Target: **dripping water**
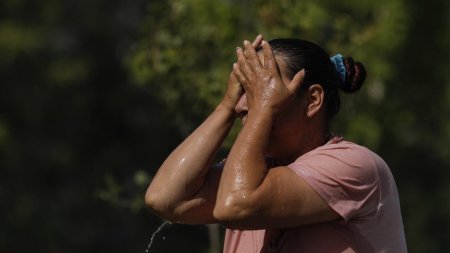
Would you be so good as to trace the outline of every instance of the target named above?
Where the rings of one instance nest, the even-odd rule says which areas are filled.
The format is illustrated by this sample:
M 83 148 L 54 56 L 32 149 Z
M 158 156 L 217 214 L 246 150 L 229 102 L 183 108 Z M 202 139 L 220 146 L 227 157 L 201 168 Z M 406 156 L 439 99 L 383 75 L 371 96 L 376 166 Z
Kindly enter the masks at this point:
M 168 224 L 170 224 L 170 222 L 168 221 L 164 221 L 156 230 L 152 235 L 149 243 L 145 251 L 147 253 L 149 252 L 150 247 L 151 247 L 156 236 L 162 229 L 162 228 Z

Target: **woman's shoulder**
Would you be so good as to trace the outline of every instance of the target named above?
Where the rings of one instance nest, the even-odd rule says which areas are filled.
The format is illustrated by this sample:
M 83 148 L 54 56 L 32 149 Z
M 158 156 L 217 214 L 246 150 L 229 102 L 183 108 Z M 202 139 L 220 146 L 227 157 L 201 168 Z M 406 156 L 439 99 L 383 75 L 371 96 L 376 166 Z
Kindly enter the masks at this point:
M 342 141 L 335 143 L 328 143 L 315 149 L 300 157 L 292 164 L 288 166 L 301 177 L 323 197 L 332 208 L 338 212 L 347 222 L 350 218 L 368 213 L 376 209 L 379 203 L 380 191 L 379 185 L 380 181 L 379 173 L 380 169 L 385 170 L 384 162 L 373 152 L 369 149 L 361 145 L 352 142 Z
M 359 150 L 363 150 L 373 152 L 368 148 L 364 146 L 348 140 L 342 139 L 344 138 L 340 138 L 336 140 L 333 139 L 329 141 L 325 144 L 316 148 L 317 149 L 315 149 L 311 151 L 320 150 L 337 150 L 342 149 Z
M 313 150 L 298 158 L 300 159 L 318 155 L 321 156 L 326 155 L 326 156 L 338 158 L 347 160 L 350 159 L 361 160 L 361 162 L 367 162 L 371 161 L 376 162 L 380 162 L 384 163 L 383 159 L 376 153 L 367 147 L 361 145 L 350 141 L 345 140 L 341 140 L 337 142 L 329 142 L 322 146 L 320 146 Z
M 301 156 L 293 163 L 291 167 L 302 168 L 306 170 L 322 171 L 337 176 L 341 175 L 345 177 L 351 175 L 358 177 L 370 179 L 369 181 L 372 181 L 378 178 L 379 170 L 389 170 L 388 166 L 380 156 L 368 148 L 350 141 L 341 140 L 341 141 L 334 143 L 328 143 L 313 150 Z

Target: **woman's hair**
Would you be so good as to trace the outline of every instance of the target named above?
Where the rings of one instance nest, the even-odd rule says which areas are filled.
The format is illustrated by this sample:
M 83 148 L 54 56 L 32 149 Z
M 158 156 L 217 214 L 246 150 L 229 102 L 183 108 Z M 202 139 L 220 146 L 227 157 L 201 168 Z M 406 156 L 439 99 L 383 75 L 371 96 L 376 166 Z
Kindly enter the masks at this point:
M 291 80 L 299 70 L 304 68 L 306 71 L 305 80 L 302 89 L 307 88 L 313 84 L 319 84 L 323 87 L 327 118 L 330 119 L 340 110 L 340 100 L 338 88 L 347 93 L 352 93 L 358 91 L 362 85 L 366 76 L 366 72 L 364 67 L 361 62 L 356 62 L 350 57 L 344 58 L 345 72 L 345 80 L 342 80 L 334 65 L 330 59 L 330 56 L 319 46 L 311 42 L 298 39 L 274 39 L 269 42 L 274 54 L 283 59 L 287 66 L 287 74 Z

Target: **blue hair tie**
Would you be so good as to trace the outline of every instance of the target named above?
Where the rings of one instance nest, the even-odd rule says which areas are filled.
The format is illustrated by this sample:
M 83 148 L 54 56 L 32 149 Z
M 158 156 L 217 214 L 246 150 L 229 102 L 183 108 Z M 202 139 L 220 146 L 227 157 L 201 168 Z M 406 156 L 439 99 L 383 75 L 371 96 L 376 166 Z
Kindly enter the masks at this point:
M 344 62 L 344 58 L 341 54 L 337 54 L 332 57 L 330 57 L 331 62 L 334 64 L 335 68 L 339 75 L 342 81 L 345 82 L 346 74 L 346 70 Z

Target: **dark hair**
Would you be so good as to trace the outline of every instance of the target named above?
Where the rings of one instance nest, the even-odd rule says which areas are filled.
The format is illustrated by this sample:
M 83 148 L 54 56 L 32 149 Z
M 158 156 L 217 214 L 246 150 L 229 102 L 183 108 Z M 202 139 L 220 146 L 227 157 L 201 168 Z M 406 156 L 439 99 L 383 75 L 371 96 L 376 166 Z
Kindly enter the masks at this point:
M 319 84 L 324 88 L 324 93 L 327 118 L 330 119 L 340 110 L 340 100 L 338 88 L 347 93 L 352 93 L 358 91 L 362 85 L 366 76 L 366 72 L 364 67 L 361 62 L 356 62 L 350 57 L 343 58 L 346 70 L 346 77 L 344 81 L 340 78 L 334 65 L 331 61 L 329 55 L 319 46 L 311 42 L 298 39 L 274 39 L 269 42 L 274 54 L 283 59 L 287 66 L 287 74 L 291 80 L 299 70 L 303 68 L 306 70 L 305 81 L 301 89 L 307 88 L 313 84 Z

